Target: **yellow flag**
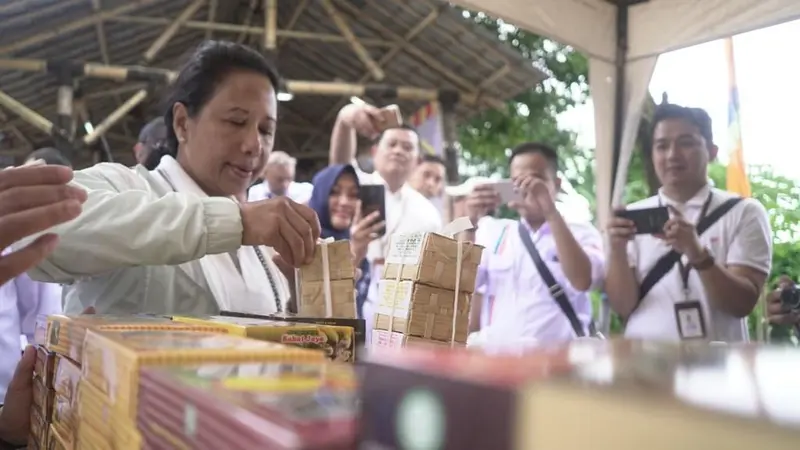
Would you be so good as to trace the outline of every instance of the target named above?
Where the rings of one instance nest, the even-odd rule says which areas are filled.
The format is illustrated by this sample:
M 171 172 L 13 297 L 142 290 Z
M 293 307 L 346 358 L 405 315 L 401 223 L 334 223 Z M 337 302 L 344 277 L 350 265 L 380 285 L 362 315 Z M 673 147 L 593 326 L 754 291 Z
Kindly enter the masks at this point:
M 729 150 L 729 161 L 727 166 L 726 187 L 728 191 L 733 192 L 745 197 L 749 197 L 752 195 L 750 183 L 746 173 L 741 133 L 740 110 L 738 90 L 736 81 L 733 46 L 733 41 L 730 37 L 725 40 L 728 63 L 729 93 L 729 106 L 728 129 L 731 146 Z

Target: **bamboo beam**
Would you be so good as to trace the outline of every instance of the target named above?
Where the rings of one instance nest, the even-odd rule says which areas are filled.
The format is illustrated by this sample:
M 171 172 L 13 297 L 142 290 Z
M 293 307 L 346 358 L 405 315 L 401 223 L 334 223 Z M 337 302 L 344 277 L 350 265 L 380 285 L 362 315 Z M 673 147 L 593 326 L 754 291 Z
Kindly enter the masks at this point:
M 277 17 L 278 12 L 277 7 L 277 0 L 264 0 L 264 20 L 265 22 L 264 27 L 265 31 L 264 36 L 264 47 L 268 50 L 275 50 L 277 46 L 277 37 L 276 33 L 277 29 Z
M 506 63 L 488 77 L 481 82 L 478 87 L 481 89 L 483 89 L 495 83 L 500 79 L 507 75 L 511 70 L 511 66 L 507 63 Z
M 95 24 L 95 30 L 97 37 L 98 45 L 101 54 L 102 60 L 104 64 L 111 64 L 111 60 L 109 55 L 104 23 L 101 21 Z M 100 0 L 91 0 L 93 11 L 98 12 L 102 10 L 102 6 Z M 130 129 L 127 123 L 123 123 L 124 132 L 128 135 L 132 135 Z M 122 102 L 121 95 L 115 95 L 114 100 L 118 107 Z
M 216 20 L 216 15 L 218 7 L 218 0 L 209 0 L 208 9 L 208 23 L 214 23 Z M 207 29 L 205 33 L 205 40 L 211 40 L 213 37 L 213 30 Z
M 15 125 L 11 124 L 8 117 L 2 109 L 0 109 L 0 129 L 8 129 L 23 145 L 27 146 L 31 149 L 33 148 L 33 144 L 29 138 Z
M 345 1 L 340 1 L 336 3 L 348 11 L 352 15 L 358 17 L 361 23 L 381 33 L 382 35 L 387 36 L 404 50 L 416 58 L 430 68 L 448 79 L 462 89 L 474 95 L 479 91 L 478 87 L 468 80 L 452 71 L 437 59 L 429 55 L 412 44 L 376 20 L 363 15 L 358 9 L 349 2 Z M 488 105 L 496 109 L 501 109 L 505 107 L 505 103 L 498 100 L 487 97 L 483 97 L 483 101 Z
M 380 81 L 385 78 L 385 74 L 382 69 L 369 54 L 365 47 L 363 46 L 355 35 L 345 19 L 333 4 L 331 0 L 321 0 L 323 6 L 337 28 L 347 41 L 358 58 L 370 71 L 374 79 Z
M 126 115 L 135 107 L 145 100 L 148 94 L 147 90 L 143 89 L 135 94 L 103 120 L 92 132 L 84 136 L 83 141 L 85 145 L 91 145 Z
M 17 1 L 12 1 L 0 6 L 0 14 L 11 14 L 19 12 L 24 10 L 37 0 L 19 0 Z
M 403 36 L 403 40 L 407 42 L 411 41 L 421 32 L 436 21 L 440 14 L 441 10 L 446 4 L 430 11 L 428 15 L 418 24 Z M 379 59 L 378 64 L 382 67 L 394 58 L 403 48 L 400 44 L 395 44 L 390 50 Z M 336 103 L 323 117 L 322 124 L 328 123 L 333 118 L 349 99 L 345 98 Z M 301 146 L 301 150 L 305 150 L 310 144 L 322 134 L 321 129 L 319 132 L 309 137 Z M 369 79 L 370 73 L 366 72 L 357 82 L 364 83 Z
M 224 23 L 213 23 L 201 21 L 188 21 L 181 25 L 185 28 L 201 30 L 234 33 L 241 33 L 257 35 L 263 35 L 265 31 L 263 27 Z M 284 29 L 276 29 L 276 36 L 282 40 L 290 39 L 305 40 L 333 43 L 347 43 L 346 39 L 340 35 Z M 158 26 L 170 25 L 171 20 L 167 18 L 134 16 L 122 15 L 107 19 L 107 21 Z M 360 38 L 361 45 L 373 47 L 394 47 L 394 43 L 382 39 L 366 38 Z
M 7 54 L 16 52 L 30 47 L 93 25 L 119 15 L 125 14 L 143 6 L 153 3 L 158 0 L 128 0 L 125 4 L 116 8 L 95 13 L 91 15 L 78 20 L 51 28 L 46 31 L 33 35 L 0 47 L 0 54 Z
M 29 108 L 8 95 L 4 92 L 0 90 L 0 106 L 4 107 L 27 122 L 31 125 L 48 135 L 52 134 L 54 130 L 53 123 L 40 115 L 35 111 Z
M 159 35 L 145 52 L 143 56 L 144 62 L 148 63 L 152 62 L 159 52 L 163 49 L 179 30 L 183 23 L 192 18 L 206 2 L 206 0 L 195 0 L 187 6 L 169 26 Z
M 297 22 L 306 8 L 308 4 L 308 0 L 300 0 L 294 10 L 288 22 L 285 27 L 285 30 L 292 30 L 295 26 Z
M 258 0 L 250 0 L 248 4 L 248 8 L 245 12 L 245 16 L 243 21 L 243 25 L 248 27 L 251 25 L 255 10 Z M 247 36 L 246 31 L 241 31 L 236 40 L 237 43 L 242 44 Z

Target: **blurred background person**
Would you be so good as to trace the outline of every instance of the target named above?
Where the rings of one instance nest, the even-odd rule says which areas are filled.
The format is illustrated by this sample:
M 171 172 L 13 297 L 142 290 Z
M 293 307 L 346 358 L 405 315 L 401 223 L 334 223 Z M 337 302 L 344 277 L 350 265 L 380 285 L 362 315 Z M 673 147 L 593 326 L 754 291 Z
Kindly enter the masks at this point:
M 438 156 L 432 154 L 424 153 L 419 159 L 419 163 L 412 172 L 409 181 L 410 186 L 422 194 L 430 200 L 440 197 L 443 192 L 446 175 L 446 168 L 444 160 Z
M 315 175 L 313 179 L 314 191 L 308 205 L 317 213 L 320 221 L 322 238 L 349 239 L 355 267 L 361 268 L 361 275 L 356 284 L 357 293 L 356 297 L 358 317 L 363 317 L 363 308 L 371 278 L 369 263 L 366 258 L 368 245 L 385 225 L 380 219 L 378 210 L 365 217 L 361 216 L 359 196 L 359 183 L 355 169 L 350 164 L 338 164 L 327 167 Z
M 133 148 L 134 155 L 137 163 L 145 166 L 149 170 L 153 170 L 159 164 L 161 155 L 153 150 L 166 143 L 167 137 L 167 128 L 163 117 L 157 117 L 146 124 L 141 130 L 139 135 L 137 144 Z
M 308 183 L 299 183 L 295 181 L 296 168 L 297 160 L 286 153 L 282 151 L 276 151 L 271 153 L 264 170 L 261 181 L 251 187 L 248 192 L 248 201 L 255 201 L 267 199 L 280 196 L 285 196 L 299 203 L 306 203 L 312 195 L 313 185 Z

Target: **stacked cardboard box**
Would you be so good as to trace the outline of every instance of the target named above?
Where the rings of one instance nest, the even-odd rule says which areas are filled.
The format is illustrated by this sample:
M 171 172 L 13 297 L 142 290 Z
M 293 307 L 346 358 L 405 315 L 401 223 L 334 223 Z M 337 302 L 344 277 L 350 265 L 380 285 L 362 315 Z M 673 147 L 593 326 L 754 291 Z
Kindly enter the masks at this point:
M 53 383 L 56 354 L 47 350 L 44 345 L 36 345 L 36 360 L 34 368 L 33 393 L 33 404 L 31 410 L 31 432 L 28 447 L 33 450 L 46 449 L 48 444 L 49 428 L 52 418 L 54 396 Z
M 345 240 L 331 242 L 322 242 L 317 245 L 313 262 L 300 268 L 299 277 L 298 311 L 300 315 L 315 317 L 356 318 L 357 314 L 355 299 L 355 269 L 352 258 L 349 241 Z M 326 298 L 326 288 L 330 299 L 330 306 Z
M 390 241 L 390 246 L 382 278 L 379 282 L 379 302 L 375 316 L 375 326 L 371 337 L 372 347 L 401 347 L 412 344 L 450 345 L 452 340 L 457 344 L 464 344 L 467 337 L 471 294 L 475 288 L 477 270 L 483 248 L 470 242 L 461 242 L 437 233 L 394 234 Z

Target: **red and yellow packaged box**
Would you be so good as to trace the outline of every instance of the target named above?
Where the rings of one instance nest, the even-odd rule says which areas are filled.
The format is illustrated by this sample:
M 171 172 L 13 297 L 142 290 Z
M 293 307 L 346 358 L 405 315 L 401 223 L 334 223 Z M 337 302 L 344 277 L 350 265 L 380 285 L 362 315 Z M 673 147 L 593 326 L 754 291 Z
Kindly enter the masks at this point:
M 355 353 L 354 328 L 347 326 L 342 326 L 296 322 L 284 322 L 254 318 L 223 316 L 214 316 L 192 317 L 174 316 L 173 321 L 195 325 L 201 325 L 220 326 L 228 329 L 229 334 L 304 348 L 320 350 L 326 354 L 330 360 L 340 362 L 353 362 Z
M 40 379 L 47 388 L 52 388 L 53 384 L 53 373 L 56 353 L 48 351 L 46 347 L 42 345 L 35 345 L 36 353 L 36 360 L 34 368 L 34 379 Z
M 70 444 L 54 427 L 50 426 L 48 431 L 49 435 L 48 444 L 47 446 L 48 450 L 73 450 L 73 448 Z
M 79 364 L 82 364 L 83 348 L 86 332 L 90 329 L 102 331 L 122 331 L 129 330 L 144 331 L 148 330 L 157 331 L 177 330 L 184 331 L 211 333 L 227 333 L 226 328 L 204 325 L 192 325 L 173 322 L 166 317 L 144 315 L 124 316 L 87 314 L 74 316 L 58 315 L 48 316 L 47 335 L 48 335 L 47 348 L 51 351 L 68 356 Z
M 150 366 L 181 365 L 207 363 L 244 362 L 316 362 L 325 360 L 325 355 L 321 352 L 223 334 L 179 331 L 102 331 L 88 330 L 84 349 L 83 382 L 88 381 L 108 397 L 112 406 L 112 413 L 119 413 L 124 418 L 135 420 L 140 368 Z
M 325 450 L 354 449 L 356 444 L 357 380 L 351 364 L 325 363 L 244 363 L 240 364 L 205 364 L 193 366 L 146 368 L 141 373 L 140 404 L 137 420 L 144 439 L 155 448 L 189 449 L 194 448 L 251 448 Z
M 31 428 L 30 429 L 30 439 L 35 441 L 39 448 L 46 448 L 48 436 L 48 425 L 40 411 L 36 408 L 32 408 L 30 415 Z
M 52 417 L 52 413 L 54 394 L 54 390 L 46 388 L 42 380 L 34 379 L 33 382 L 33 403 L 34 409 L 37 409 L 42 415 L 45 421 L 49 423 Z
M 59 433 L 70 445 L 74 445 L 79 419 L 77 406 L 78 388 L 81 378 L 81 369 L 77 364 L 66 357 L 58 355 L 55 363 L 53 388 L 54 392 L 53 411 L 51 422 L 52 426 L 57 429 Z

